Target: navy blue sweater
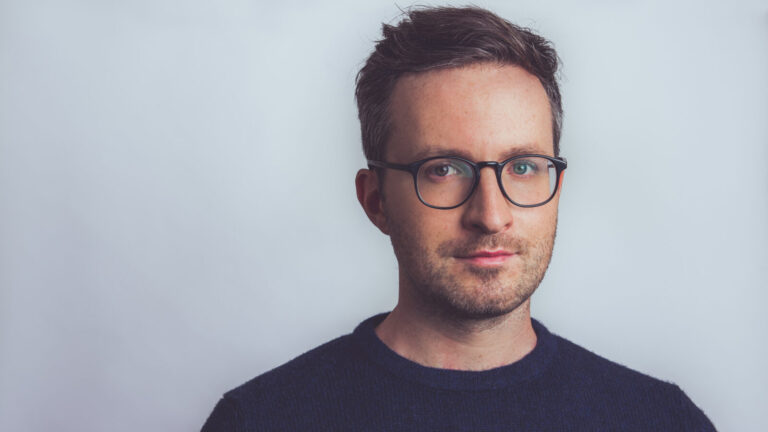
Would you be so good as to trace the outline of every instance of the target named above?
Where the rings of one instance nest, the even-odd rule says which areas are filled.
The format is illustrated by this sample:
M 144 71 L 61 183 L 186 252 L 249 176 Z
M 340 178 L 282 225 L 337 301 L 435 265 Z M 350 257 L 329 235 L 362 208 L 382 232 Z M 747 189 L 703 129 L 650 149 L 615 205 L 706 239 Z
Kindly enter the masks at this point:
M 639 431 L 714 431 L 714 427 L 699 408 L 675 385 L 652 378 L 600 357 L 548 331 L 542 324 L 532 320 L 538 343 L 533 351 L 513 364 L 485 371 L 457 371 L 425 367 L 403 358 L 388 348 L 374 333 L 374 328 L 385 318 L 384 314 L 370 318 L 359 325 L 352 334 L 343 336 L 310 351 L 285 364 L 262 375 L 225 394 L 203 427 L 203 432 L 234 431 Z

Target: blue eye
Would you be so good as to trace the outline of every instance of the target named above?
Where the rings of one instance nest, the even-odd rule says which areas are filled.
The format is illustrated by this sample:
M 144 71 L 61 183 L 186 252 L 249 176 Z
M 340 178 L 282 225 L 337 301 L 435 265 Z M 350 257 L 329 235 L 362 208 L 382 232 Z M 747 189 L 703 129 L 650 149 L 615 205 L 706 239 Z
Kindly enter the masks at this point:
M 511 169 L 512 173 L 519 176 L 523 176 L 535 174 L 538 169 L 538 167 L 536 163 L 530 160 L 522 160 L 518 161 L 513 161 L 511 164 Z

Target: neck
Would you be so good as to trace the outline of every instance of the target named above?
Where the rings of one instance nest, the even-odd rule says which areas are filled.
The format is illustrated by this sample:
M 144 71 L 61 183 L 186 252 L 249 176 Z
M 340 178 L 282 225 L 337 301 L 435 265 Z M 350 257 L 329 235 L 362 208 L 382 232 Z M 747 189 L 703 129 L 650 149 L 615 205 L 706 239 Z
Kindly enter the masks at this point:
M 533 350 L 536 344 L 536 336 L 530 320 L 530 298 L 510 313 L 489 319 L 466 319 L 451 317 L 438 313 L 430 313 L 410 305 L 401 298 L 396 307 L 376 329 L 377 336 L 391 349 L 403 357 L 425 366 L 444 369 L 465 370 L 486 370 L 514 363 Z

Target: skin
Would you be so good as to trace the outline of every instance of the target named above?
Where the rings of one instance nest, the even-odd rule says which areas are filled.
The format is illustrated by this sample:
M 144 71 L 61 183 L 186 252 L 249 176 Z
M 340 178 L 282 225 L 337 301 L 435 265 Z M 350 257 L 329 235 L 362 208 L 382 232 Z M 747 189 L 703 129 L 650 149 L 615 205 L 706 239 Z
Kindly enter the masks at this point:
M 380 183 L 376 172 L 364 168 L 357 173 L 356 182 L 358 199 L 369 218 L 383 233 L 390 236 L 399 265 L 399 298 L 396 307 L 376 329 L 377 336 L 389 347 L 402 356 L 423 365 L 445 369 L 486 370 L 515 362 L 535 348 L 536 338 L 530 319 L 530 297 L 543 277 L 551 257 L 556 227 L 559 192 L 547 205 L 531 208 L 518 207 L 506 200 L 499 188 L 493 169 L 483 168 L 477 189 L 465 204 L 452 210 L 436 210 L 423 205 L 415 194 L 411 174 L 389 169 Z M 406 163 L 436 155 L 459 155 L 475 161 L 502 161 L 515 154 L 532 153 L 554 155 L 550 107 L 546 94 L 538 79 L 515 65 L 477 64 L 464 67 L 403 76 L 395 86 L 390 106 L 393 128 L 384 159 L 389 162 Z M 510 253 L 501 263 L 479 262 L 466 258 L 477 251 L 496 251 L 501 249 Z

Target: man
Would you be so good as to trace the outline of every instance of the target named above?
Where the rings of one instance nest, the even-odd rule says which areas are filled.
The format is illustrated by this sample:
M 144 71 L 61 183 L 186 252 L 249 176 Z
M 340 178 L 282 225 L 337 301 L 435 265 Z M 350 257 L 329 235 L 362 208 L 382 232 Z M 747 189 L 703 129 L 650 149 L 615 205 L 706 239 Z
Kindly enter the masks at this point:
M 558 59 L 548 41 L 477 7 L 412 9 L 398 26 L 384 26 L 383 37 L 359 74 L 356 91 L 364 150 L 370 167 L 357 172 L 357 196 L 368 217 L 391 240 L 399 266 L 399 299 L 394 311 L 365 320 L 354 332 L 321 346 L 227 393 L 209 417 L 203 431 L 352 430 L 408 431 L 619 430 L 714 431 L 712 424 L 678 387 L 641 374 L 604 359 L 553 334 L 530 316 L 530 297 L 542 279 L 550 260 L 555 236 L 558 203 L 567 162 L 558 156 L 562 111 L 556 76 Z

